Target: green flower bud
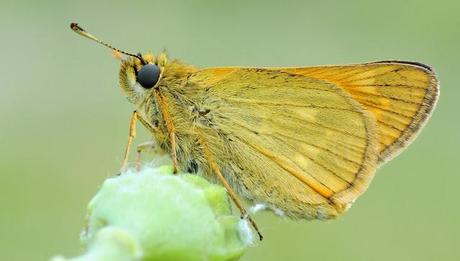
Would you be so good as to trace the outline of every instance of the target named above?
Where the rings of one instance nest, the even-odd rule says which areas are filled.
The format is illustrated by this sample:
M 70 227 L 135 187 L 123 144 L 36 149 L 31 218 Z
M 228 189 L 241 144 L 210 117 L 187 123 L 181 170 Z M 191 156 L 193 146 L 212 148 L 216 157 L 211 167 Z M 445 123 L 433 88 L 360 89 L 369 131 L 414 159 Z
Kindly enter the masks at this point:
M 238 260 L 246 248 L 252 241 L 252 232 L 248 233 L 249 227 L 245 221 L 232 214 L 232 208 L 224 188 L 210 183 L 198 176 L 187 174 L 172 174 L 172 166 L 146 167 L 140 172 L 130 170 L 117 177 L 107 179 L 100 190 L 90 202 L 88 206 L 87 227 L 81 237 L 82 242 L 87 246 L 88 252 L 75 260 L 160 260 L 164 261 L 173 260 L 216 260 Z

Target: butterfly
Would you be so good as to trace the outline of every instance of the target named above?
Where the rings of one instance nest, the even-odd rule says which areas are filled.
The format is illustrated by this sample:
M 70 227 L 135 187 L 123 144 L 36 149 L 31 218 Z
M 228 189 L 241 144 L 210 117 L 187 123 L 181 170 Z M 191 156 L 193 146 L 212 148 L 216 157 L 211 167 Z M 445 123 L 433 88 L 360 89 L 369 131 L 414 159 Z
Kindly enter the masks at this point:
M 71 24 L 73 30 L 114 50 L 120 55 L 124 53 L 119 74 L 120 87 L 135 109 L 132 118 L 130 136 L 123 167 L 127 165 L 129 148 L 135 135 L 135 125 L 137 119 L 151 132 L 157 146 L 171 155 L 174 169 L 198 174 L 225 187 L 242 214 L 247 214 L 239 197 L 267 206 L 295 219 L 331 219 L 343 213 L 368 187 L 378 167 L 394 157 L 412 142 L 430 117 L 439 95 L 439 84 L 433 69 L 421 63 L 401 61 L 383 61 L 357 64 L 307 67 L 267 68 L 233 67 L 200 68 L 175 60 L 169 60 L 164 52 L 156 56 L 149 54 L 131 54 L 115 48 L 97 39 L 76 24 Z M 250 219 L 254 227 L 258 231 L 256 224 Z

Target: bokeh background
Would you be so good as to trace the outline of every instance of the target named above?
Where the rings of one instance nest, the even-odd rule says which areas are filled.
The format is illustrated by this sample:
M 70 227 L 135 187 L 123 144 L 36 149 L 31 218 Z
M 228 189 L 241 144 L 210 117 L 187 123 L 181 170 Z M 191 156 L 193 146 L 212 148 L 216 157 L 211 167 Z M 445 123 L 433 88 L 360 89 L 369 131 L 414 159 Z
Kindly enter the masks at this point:
M 256 247 L 250 248 L 241 260 L 459 260 L 460 210 L 459 199 L 460 127 L 459 113 L 460 89 L 460 4 L 457 0 L 421 1 L 212 1 L 17 1 L 1 0 L 0 6 L 0 260 L 45 260 L 56 254 L 74 256 L 82 252 L 78 236 L 84 224 L 86 204 L 104 180 L 115 173 L 120 165 L 127 136 L 129 116 L 133 108 L 122 95 L 118 87 L 118 62 L 110 56 L 110 51 L 74 34 L 69 28 L 69 23 L 75 21 L 105 40 L 122 49 L 133 52 L 167 50 L 171 56 L 199 66 L 245 65 L 250 66 L 291 66 L 353 63 L 387 59 L 398 59 L 424 62 L 433 66 L 438 73 L 441 84 L 440 100 L 431 120 L 419 137 L 405 152 L 379 170 L 370 188 L 342 218 L 328 222 L 295 222 L 281 219 L 270 214 L 258 214 L 256 218 L 266 238 Z M 145 141 L 149 136 L 142 130 L 137 142 Z

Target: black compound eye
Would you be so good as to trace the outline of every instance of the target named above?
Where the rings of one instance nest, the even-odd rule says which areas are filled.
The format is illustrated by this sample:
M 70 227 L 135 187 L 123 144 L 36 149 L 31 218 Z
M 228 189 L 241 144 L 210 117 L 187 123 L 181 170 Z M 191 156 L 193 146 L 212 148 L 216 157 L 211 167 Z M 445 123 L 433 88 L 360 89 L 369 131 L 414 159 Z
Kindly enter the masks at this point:
M 149 89 L 153 87 L 157 82 L 159 78 L 160 74 L 160 69 L 157 65 L 153 64 L 147 64 L 143 66 L 142 66 L 137 75 L 137 80 L 143 88 Z

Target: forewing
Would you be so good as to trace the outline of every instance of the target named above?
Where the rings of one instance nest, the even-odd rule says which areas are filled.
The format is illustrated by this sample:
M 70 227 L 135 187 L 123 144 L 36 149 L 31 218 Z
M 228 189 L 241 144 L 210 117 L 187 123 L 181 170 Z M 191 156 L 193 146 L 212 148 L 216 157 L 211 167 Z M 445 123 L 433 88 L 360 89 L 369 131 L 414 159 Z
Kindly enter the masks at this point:
M 353 98 L 370 111 L 377 121 L 379 141 L 379 162 L 382 163 L 394 157 L 415 138 L 428 119 L 435 105 L 438 96 L 439 88 L 435 74 L 431 68 L 425 65 L 411 62 L 387 61 L 354 65 L 336 66 L 327 66 L 283 69 L 284 71 L 327 81 L 335 84 L 350 94 Z
M 288 216 L 303 218 L 331 218 L 343 212 L 367 187 L 373 176 L 377 159 L 377 146 L 376 127 L 373 117 L 345 92 L 333 84 L 300 75 L 265 69 L 226 68 L 214 69 L 204 69 L 189 78 L 193 86 L 204 89 L 201 106 L 209 112 L 195 127 L 205 140 L 212 155 L 228 180 L 233 183 L 234 189 L 250 199 L 283 210 Z

